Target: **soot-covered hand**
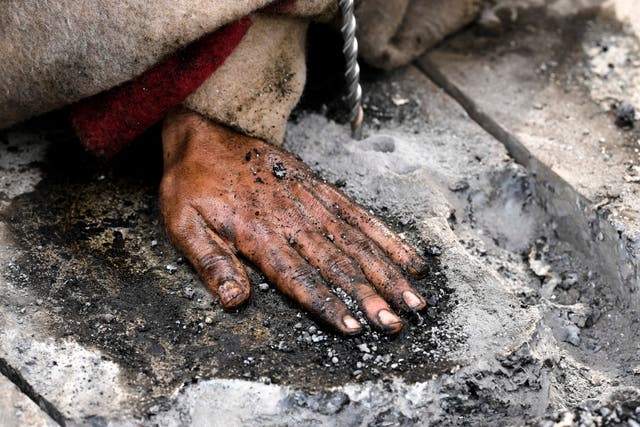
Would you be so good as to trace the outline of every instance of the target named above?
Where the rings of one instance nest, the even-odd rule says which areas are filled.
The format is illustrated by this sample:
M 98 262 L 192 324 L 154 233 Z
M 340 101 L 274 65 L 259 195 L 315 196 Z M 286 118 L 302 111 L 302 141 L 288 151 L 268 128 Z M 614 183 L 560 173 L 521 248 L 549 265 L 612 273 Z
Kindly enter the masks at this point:
M 164 172 L 160 192 L 161 209 L 170 238 L 191 262 L 204 282 L 225 308 L 236 308 L 250 297 L 250 283 L 238 256 L 244 257 L 256 266 L 284 294 L 296 301 L 308 311 L 345 334 L 356 334 L 363 328 L 345 305 L 329 288 L 328 283 L 343 290 L 352 297 L 372 324 L 389 333 L 397 333 L 403 327 L 397 311 L 422 309 L 425 305 L 424 299 L 410 285 L 402 273 L 419 274 L 426 269 L 425 262 L 414 249 L 377 218 L 353 202 L 333 187 L 320 179 L 302 162 L 286 152 L 257 139 L 244 136 L 210 121 L 194 112 L 182 109 L 171 114 L 166 118 L 163 130 Z

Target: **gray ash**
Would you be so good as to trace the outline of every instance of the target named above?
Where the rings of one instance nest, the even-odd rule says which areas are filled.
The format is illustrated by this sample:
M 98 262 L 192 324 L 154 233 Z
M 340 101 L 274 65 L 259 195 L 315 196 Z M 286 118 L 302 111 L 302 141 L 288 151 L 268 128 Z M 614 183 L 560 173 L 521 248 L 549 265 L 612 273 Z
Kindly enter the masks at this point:
M 346 338 L 321 325 L 271 286 L 267 287 L 263 276 L 247 265 L 254 291 L 251 300 L 237 312 L 224 312 L 209 295 L 190 265 L 176 262 L 179 256 L 164 233 L 157 202 L 159 174 L 141 174 L 136 157 L 119 160 L 107 165 L 85 158 L 83 154 L 55 145 L 42 167 L 45 177 L 32 192 L 18 196 L 2 214 L 14 241 L 22 249 L 11 270 L 11 279 L 41 302 L 38 308 L 49 315 L 51 336 L 66 337 L 99 349 L 105 356 L 122 367 L 125 377 L 149 391 L 143 406 L 150 407 L 166 399 L 179 385 L 203 378 L 238 378 L 286 384 L 307 390 L 322 390 L 350 382 L 398 376 L 410 382 L 427 380 L 450 369 L 449 355 L 463 339 L 460 332 L 447 327 L 446 318 L 456 303 L 437 256 L 430 256 L 431 272 L 413 284 L 435 305 L 421 315 L 404 314 L 405 328 L 399 336 L 388 337 L 365 325 L 365 331 L 360 337 Z M 344 297 L 361 320 L 362 314 L 350 299 Z M 176 267 L 171 273 L 165 268 L 168 264 Z M 157 243 L 152 246 L 148 244 L 150 237 Z M 143 149 L 139 156 L 149 156 Z

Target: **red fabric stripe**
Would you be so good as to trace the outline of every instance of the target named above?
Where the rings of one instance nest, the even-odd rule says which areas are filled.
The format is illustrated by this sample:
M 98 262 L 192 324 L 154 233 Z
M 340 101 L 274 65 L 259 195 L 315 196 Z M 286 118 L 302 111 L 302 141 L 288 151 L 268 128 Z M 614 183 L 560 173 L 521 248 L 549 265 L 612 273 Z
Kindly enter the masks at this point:
M 113 156 L 135 138 L 160 120 L 173 108 L 181 103 L 187 96 L 198 88 L 226 59 L 240 42 L 252 24 L 250 18 L 243 18 L 199 39 L 131 81 L 81 101 L 71 108 L 71 121 L 77 136 L 87 149 L 97 155 L 108 157 Z

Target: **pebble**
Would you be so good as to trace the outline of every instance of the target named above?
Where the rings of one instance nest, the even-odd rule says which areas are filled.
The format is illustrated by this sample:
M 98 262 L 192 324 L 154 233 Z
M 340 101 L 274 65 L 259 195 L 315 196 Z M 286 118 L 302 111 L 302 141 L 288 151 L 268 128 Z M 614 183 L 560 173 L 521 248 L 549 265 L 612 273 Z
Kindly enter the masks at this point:
M 574 325 L 568 325 L 564 327 L 564 336 L 562 340 L 571 344 L 577 347 L 580 345 L 581 340 L 579 336 L 579 328 Z
M 265 291 L 269 290 L 269 284 L 265 282 L 258 284 L 258 288 L 263 291 Z
M 334 357 L 331 358 L 331 362 L 334 364 L 338 364 L 339 363 L 339 359 L 338 358 L 334 356 Z
M 341 411 L 344 407 L 350 403 L 348 395 L 342 392 L 326 391 L 322 391 L 316 394 L 310 395 L 306 393 L 298 391 L 293 393 L 290 397 L 297 406 L 309 408 L 311 411 L 326 415 L 334 415 Z
M 151 247 L 156 247 L 158 245 L 158 241 L 156 240 L 152 240 L 151 243 Z
M 276 178 L 280 179 L 284 179 L 286 177 L 287 171 L 287 170 L 283 163 L 279 162 L 277 162 L 273 167 L 273 174 Z
M 193 299 L 193 298 L 195 294 L 195 290 L 191 287 L 186 287 L 183 291 L 184 296 L 188 299 Z
M 402 106 L 409 103 L 410 101 L 409 99 L 398 96 L 392 96 L 391 99 L 394 105 L 397 106 Z
M 562 281 L 560 287 L 566 290 L 577 283 L 578 281 L 578 274 L 574 273 L 568 273 Z
M 167 265 L 166 266 L 166 270 L 171 274 L 173 274 L 178 270 L 177 267 L 171 264 Z
M 635 110 L 634 106 L 627 102 L 624 102 L 618 109 L 615 122 L 616 126 L 623 128 L 633 128 L 635 119 Z
M 469 187 L 469 183 L 465 180 L 460 180 L 449 186 L 449 189 L 454 192 L 459 192 L 467 190 Z
M 364 344 L 360 344 L 357 346 L 360 351 L 366 353 L 370 353 L 370 350 L 367 344 L 363 343 Z
M 432 293 L 427 295 L 427 304 L 431 306 L 436 306 L 438 303 L 439 298 L 438 297 L 436 294 Z
M 213 318 L 210 316 L 206 316 L 205 319 L 205 323 L 208 324 L 212 324 L 213 322 Z

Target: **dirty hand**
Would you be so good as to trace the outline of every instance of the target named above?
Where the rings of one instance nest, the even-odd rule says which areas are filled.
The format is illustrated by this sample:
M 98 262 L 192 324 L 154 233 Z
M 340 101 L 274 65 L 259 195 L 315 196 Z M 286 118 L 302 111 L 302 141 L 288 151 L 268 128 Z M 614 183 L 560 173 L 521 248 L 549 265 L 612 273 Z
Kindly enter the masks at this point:
M 331 292 L 322 278 L 343 290 L 355 300 L 370 322 L 391 334 L 403 328 L 401 320 L 388 305 L 387 300 L 396 310 L 418 310 L 426 306 L 423 298 L 411 287 L 398 266 L 413 274 L 420 274 L 426 267 L 424 260 L 412 248 L 380 221 L 320 179 L 303 163 L 287 153 L 256 139 L 244 136 L 208 120 L 196 113 L 184 109 L 170 114 L 165 120 L 163 131 L 164 171 L 160 192 L 161 210 L 171 239 L 190 261 L 213 294 L 217 295 L 225 308 L 234 308 L 250 298 L 250 284 L 246 273 L 237 256 L 241 255 L 257 266 L 280 291 L 299 303 L 307 310 L 345 334 L 360 333 L 361 325 L 349 312 L 344 303 Z

